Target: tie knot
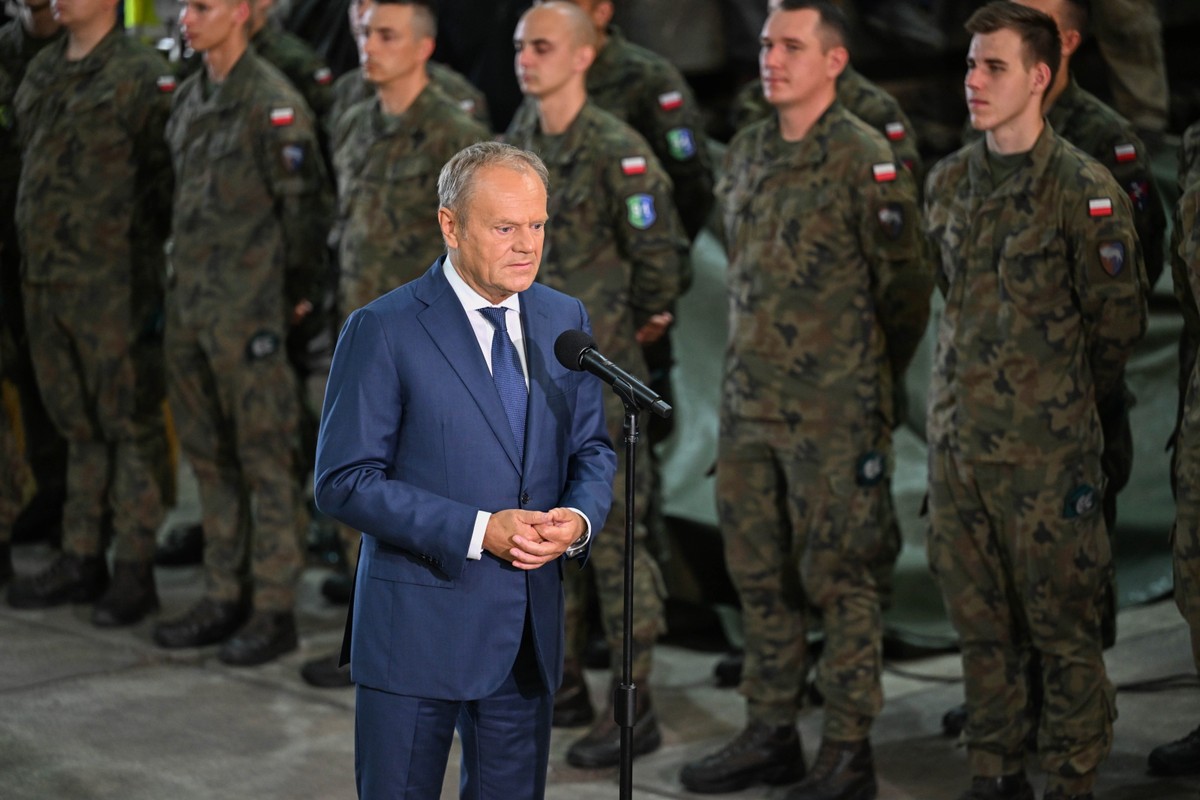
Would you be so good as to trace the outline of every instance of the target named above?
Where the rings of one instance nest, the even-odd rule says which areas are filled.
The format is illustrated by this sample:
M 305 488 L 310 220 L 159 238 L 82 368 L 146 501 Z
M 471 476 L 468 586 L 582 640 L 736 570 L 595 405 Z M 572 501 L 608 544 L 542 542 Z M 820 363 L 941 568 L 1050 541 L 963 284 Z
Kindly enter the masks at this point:
M 497 331 L 507 332 L 506 321 L 506 307 L 487 307 L 478 310 Z

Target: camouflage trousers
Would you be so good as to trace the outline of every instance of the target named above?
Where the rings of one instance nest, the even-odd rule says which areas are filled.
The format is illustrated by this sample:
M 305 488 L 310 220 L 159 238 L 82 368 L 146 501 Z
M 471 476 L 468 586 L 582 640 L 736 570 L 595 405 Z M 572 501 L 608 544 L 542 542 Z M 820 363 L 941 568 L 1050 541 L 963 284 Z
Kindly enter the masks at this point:
M 68 443 L 67 495 L 63 513 L 63 552 L 88 557 L 103 554 L 102 528 L 109 514 L 114 534 L 114 559 L 146 563 L 153 558 L 156 531 L 163 518 L 163 478 L 168 457 L 162 406 L 164 393 L 161 343 L 153 333 L 144 335 L 129 290 L 119 291 L 108 285 L 52 286 L 25 284 L 23 291 L 30 350 L 42 398 L 52 422 Z
M 16 348 L 7 326 L 0 326 L 0 544 L 6 544 L 11 541 L 12 526 L 23 508 L 27 494 L 31 492 L 33 477 L 31 470 L 20 447 L 14 428 L 17 421 L 15 402 L 16 389 L 9 384 L 10 366 L 16 357 Z
M 1022 768 L 1027 720 L 1027 664 L 1032 651 L 1040 655 L 1044 698 L 1037 738 L 1042 767 L 1071 794 L 1088 791 L 1096 769 L 1111 750 L 1115 700 L 1102 657 L 1099 604 L 1114 568 L 1099 498 L 1104 482 L 1099 457 L 1087 457 L 1078 463 L 1045 463 L 1029 466 L 967 462 L 951 452 L 935 448 L 929 454 L 930 472 L 928 558 L 961 644 L 968 715 L 966 734 L 972 775 L 985 776 L 1007 775 Z
M 1193 405 L 1189 403 L 1184 413 L 1184 422 L 1177 439 L 1174 457 L 1174 471 L 1176 478 L 1176 516 L 1171 535 L 1173 550 L 1174 593 L 1177 606 L 1189 626 L 1195 667 L 1200 673 L 1200 429 L 1191 418 Z
M 1108 66 L 1115 108 L 1136 126 L 1149 130 L 1162 131 L 1168 123 L 1169 95 L 1162 39 L 1162 24 L 1155 0 L 1095 0 L 1092 4 L 1092 23 L 1098 46 Z
M 251 581 L 255 609 L 280 613 L 294 609 L 295 587 L 304 561 L 297 529 L 297 484 L 294 467 L 298 442 L 299 396 L 294 372 L 288 362 L 281 336 L 264 332 L 262 323 L 194 330 L 167 321 L 166 344 L 169 396 L 182 447 L 193 467 L 199 486 L 205 545 L 204 559 L 207 595 L 222 602 L 237 601 Z
M 617 469 L 613 484 L 613 499 L 610 512 L 602 529 L 594 531 L 587 568 L 583 570 L 568 568 L 564 573 L 565 611 L 568 657 L 579 657 L 586 642 L 586 617 L 589 571 L 594 577 L 602 622 L 612 655 L 612 676 L 619 681 L 623 665 L 625 521 L 627 505 L 625 484 L 626 456 L 623 403 L 614 394 L 608 394 L 605 407 L 609 435 L 617 452 Z M 658 567 L 647 548 L 647 518 L 653 461 L 649 456 L 644 413 L 639 420 L 638 460 L 635 475 L 634 577 L 632 618 L 633 664 L 632 674 L 634 682 L 644 686 L 651 670 L 653 645 L 664 627 L 662 591 L 663 582 Z
M 825 698 L 823 736 L 836 742 L 865 739 L 882 707 L 882 618 L 875 571 L 889 542 L 885 480 L 862 486 L 856 478 L 858 454 L 816 460 L 783 424 L 739 422 L 722 425 L 717 464 L 718 516 L 724 538 L 727 567 L 740 598 L 745 639 L 745 658 L 740 692 L 747 698 L 749 718 L 774 726 L 795 723 L 805 676 L 810 609 L 822 619 L 826 643 L 816 670 L 816 683 Z

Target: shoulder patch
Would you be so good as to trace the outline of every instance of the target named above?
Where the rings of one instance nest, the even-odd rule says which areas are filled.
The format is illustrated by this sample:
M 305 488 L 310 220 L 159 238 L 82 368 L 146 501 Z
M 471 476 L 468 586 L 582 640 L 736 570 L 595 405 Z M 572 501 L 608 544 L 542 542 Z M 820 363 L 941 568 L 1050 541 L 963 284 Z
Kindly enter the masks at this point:
M 627 217 L 630 224 L 638 230 L 645 230 L 651 227 L 657 219 L 653 195 L 640 193 L 626 197 Z
M 462 111 L 469 115 L 473 115 L 475 111 L 476 105 L 475 100 L 468 98 L 459 101 L 458 106 Z
M 1128 183 L 1127 192 L 1134 209 L 1139 212 L 1145 212 L 1149 206 L 1149 185 L 1147 179 L 1137 179 Z
M 1126 249 L 1124 243 L 1117 241 L 1106 241 L 1099 244 L 1098 251 L 1101 264 L 1105 272 L 1112 277 L 1117 277 L 1122 271 L 1126 261 Z
M 692 158 L 696 153 L 696 143 L 691 128 L 681 127 L 669 130 L 666 135 L 669 151 L 674 160 L 683 161 Z
M 1088 208 L 1089 216 L 1094 218 L 1111 216 L 1113 212 L 1113 204 L 1110 198 L 1105 197 L 1103 198 L 1093 198 L 1088 200 Z
M 1135 146 L 1131 143 L 1123 143 L 1114 147 L 1114 155 L 1117 162 L 1122 163 L 1132 162 L 1137 160 L 1137 151 Z
M 623 173 L 628 176 L 644 174 L 647 168 L 647 163 L 645 158 L 639 156 L 637 157 L 630 157 L 622 158 L 620 163 Z
M 321 67 L 313 74 L 313 78 L 316 83 L 320 85 L 327 85 L 333 82 L 333 74 L 330 68 L 326 67 Z
M 885 133 L 887 138 L 892 141 L 901 141 L 905 139 L 907 134 L 904 124 L 899 121 L 893 121 L 885 124 Z
M 169 93 L 174 92 L 177 86 L 176 78 L 172 75 L 161 75 L 156 80 L 156 85 L 159 91 L 165 93 Z
M 895 164 L 891 162 L 886 162 L 873 165 L 872 169 L 874 180 L 879 183 L 894 181 L 897 176 L 897 170 Z
M 295 117 L 294 109 L 290 107 L 272 109 L 270 113 L 270 121 L 273 126 L 278 127 L 285 127 L 293 124 Z
M 884 233 L 887 238 L 893 241 L 898 240 L 904 231 L 905 223 L 905 213 L 902 205 L 898 203 L 886 203 L 877 210 L 877 216 Z
M 681 91 L 670 91 L 658 96 L 658 102 L 661 108 L 668 111 L 680 108 L 683 104 L 683 97 Z

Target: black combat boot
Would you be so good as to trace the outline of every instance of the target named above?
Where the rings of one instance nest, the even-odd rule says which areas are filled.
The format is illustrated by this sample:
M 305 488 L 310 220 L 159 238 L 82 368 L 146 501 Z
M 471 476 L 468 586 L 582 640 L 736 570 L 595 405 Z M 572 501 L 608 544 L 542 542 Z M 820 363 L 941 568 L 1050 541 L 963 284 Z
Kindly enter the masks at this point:
M 165 648 L 180 648 L 199 647 L 224 641 L 238 629 L 247 617 L 248 609 L 244 601 L 223 602 L 204 596 L 181 617 L 160 623 L 154 628 L 153 637 L 156 643 Z
M 973 778 L 971 788 L 961 795 L 957 800 L 1035 800 L 1034 791 L 1024 772 L 1020 772 L 1010 775 L 995 777 L 983 777 L 977 776 Z
M 7 598 L 10 607 L 21 609 L 47 608 L 71 602 L 76 603 L 92 602 L 102 594 L 107 584 L 107 569 L 103 558 L 98 556 L 84 557 L 61 553 L 47 568 L 31 576 L 15 578 L 9 588 Z
M 723 793 L 741 790 L 756 784 L 783 785 L 801 780 L 805 775 L 805 767 L 799 733 L 794 725 L 772 727 L 758 720 L 750 722 L 735 738 L 718 750 L 698 760 L 686 764 L 681 770 L 680 779 L 685 789 L 697 793 Z
M 590 699 L 588 689 L 579 659 L 568 656 L 564 661 L 563 678 L 562 683 L 554 698 L 553 715 L 552 723 L 554 727 L 575 727 L 591 723 L 595 718 L 595 712 Z
M 842 742 L 823 739 L 813 766 L 806 779 L 786 795 L 786 800 L 874 800 L 877 794 L 877 784 L 874 771 L 871 747 L 867 739 L 848 742 Z
M 11 546 L 7 541 L 0 544 L 0 586 L 2 586 L 10 580 L 14 574 L 12 565 L 11 554 Z
M 569 748 L 566 759 L 573 767 L 594 768 L 617 766 L 620 760 L 620 728 L 615 720 L 612 693 L 605 711 L 589 731 Z M 632 730 L 632 756 L 642 755 L 660 748 L 662 740 L 649 692 L 646 688 L 639 687 L 637 691 L 635 720 Z
M 297 648 L 298 644 L 294 614 L 290 611 L 280 612 L 256 611 L 245 625 L 236 632 L 219 650 L 218 657 L 223 663 L 236 666 L 252 666 L 266 663 Z
M 301 668 L 301 675 L 304 681 L 312 686 L 320 688 L 339 688 L 348 687 L 353 685 L 351 680 L 348 666 L 340 668 L 339 663 L 341 654 L 340 650 L 328 655 L 316 658 L 305 663 Z
M 1148 756 L 1148 765 L 1151 773 L 1159 775 L 1178 776 L 1200 774 L 1200 726 L 1183 738 L 1154 748 Z
M 134 624 L 159 607 L 152 564 L 127 561 L 118 561 L 114 563 L 113 575 L 107 591 L 93 606 L 92 623 L 99 627 L 113 627 Z
M 199 523 L 172 528 L 157 548 L 155 556 L 155 563 L 161 566 L 182 566 L 200 564 L 203 559 L 204 541 L 202 527 Z

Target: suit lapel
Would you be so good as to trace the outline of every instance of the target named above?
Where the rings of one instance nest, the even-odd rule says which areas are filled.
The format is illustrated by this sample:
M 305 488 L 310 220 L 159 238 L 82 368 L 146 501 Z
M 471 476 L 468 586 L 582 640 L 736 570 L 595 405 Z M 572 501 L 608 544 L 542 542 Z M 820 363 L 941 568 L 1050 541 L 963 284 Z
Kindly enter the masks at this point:
M 505 411 L 464 309 L 442 273 L 444 262 L 444 255 L 422 279 L 416 294 L 428 307 L 418 313 L 418 319 L 473 398 L 518 473 L 523 471 Z
M 546 388 L 550 380 L 546 365 L 550 354 L 545 345 L 546 341 L 544 334 L 549 324 L 546 315 L 536 302 L 529 302 L 529 293 L 525 292 L 520 297 L 527 369 L 529 373 L 530 389 L 526 423 L 526 440 L 524 450 L 527 470 L 534 470 L 538 467 L 534 461 L 540 451 L 545 418 L 549 407 L 546 400 Z

